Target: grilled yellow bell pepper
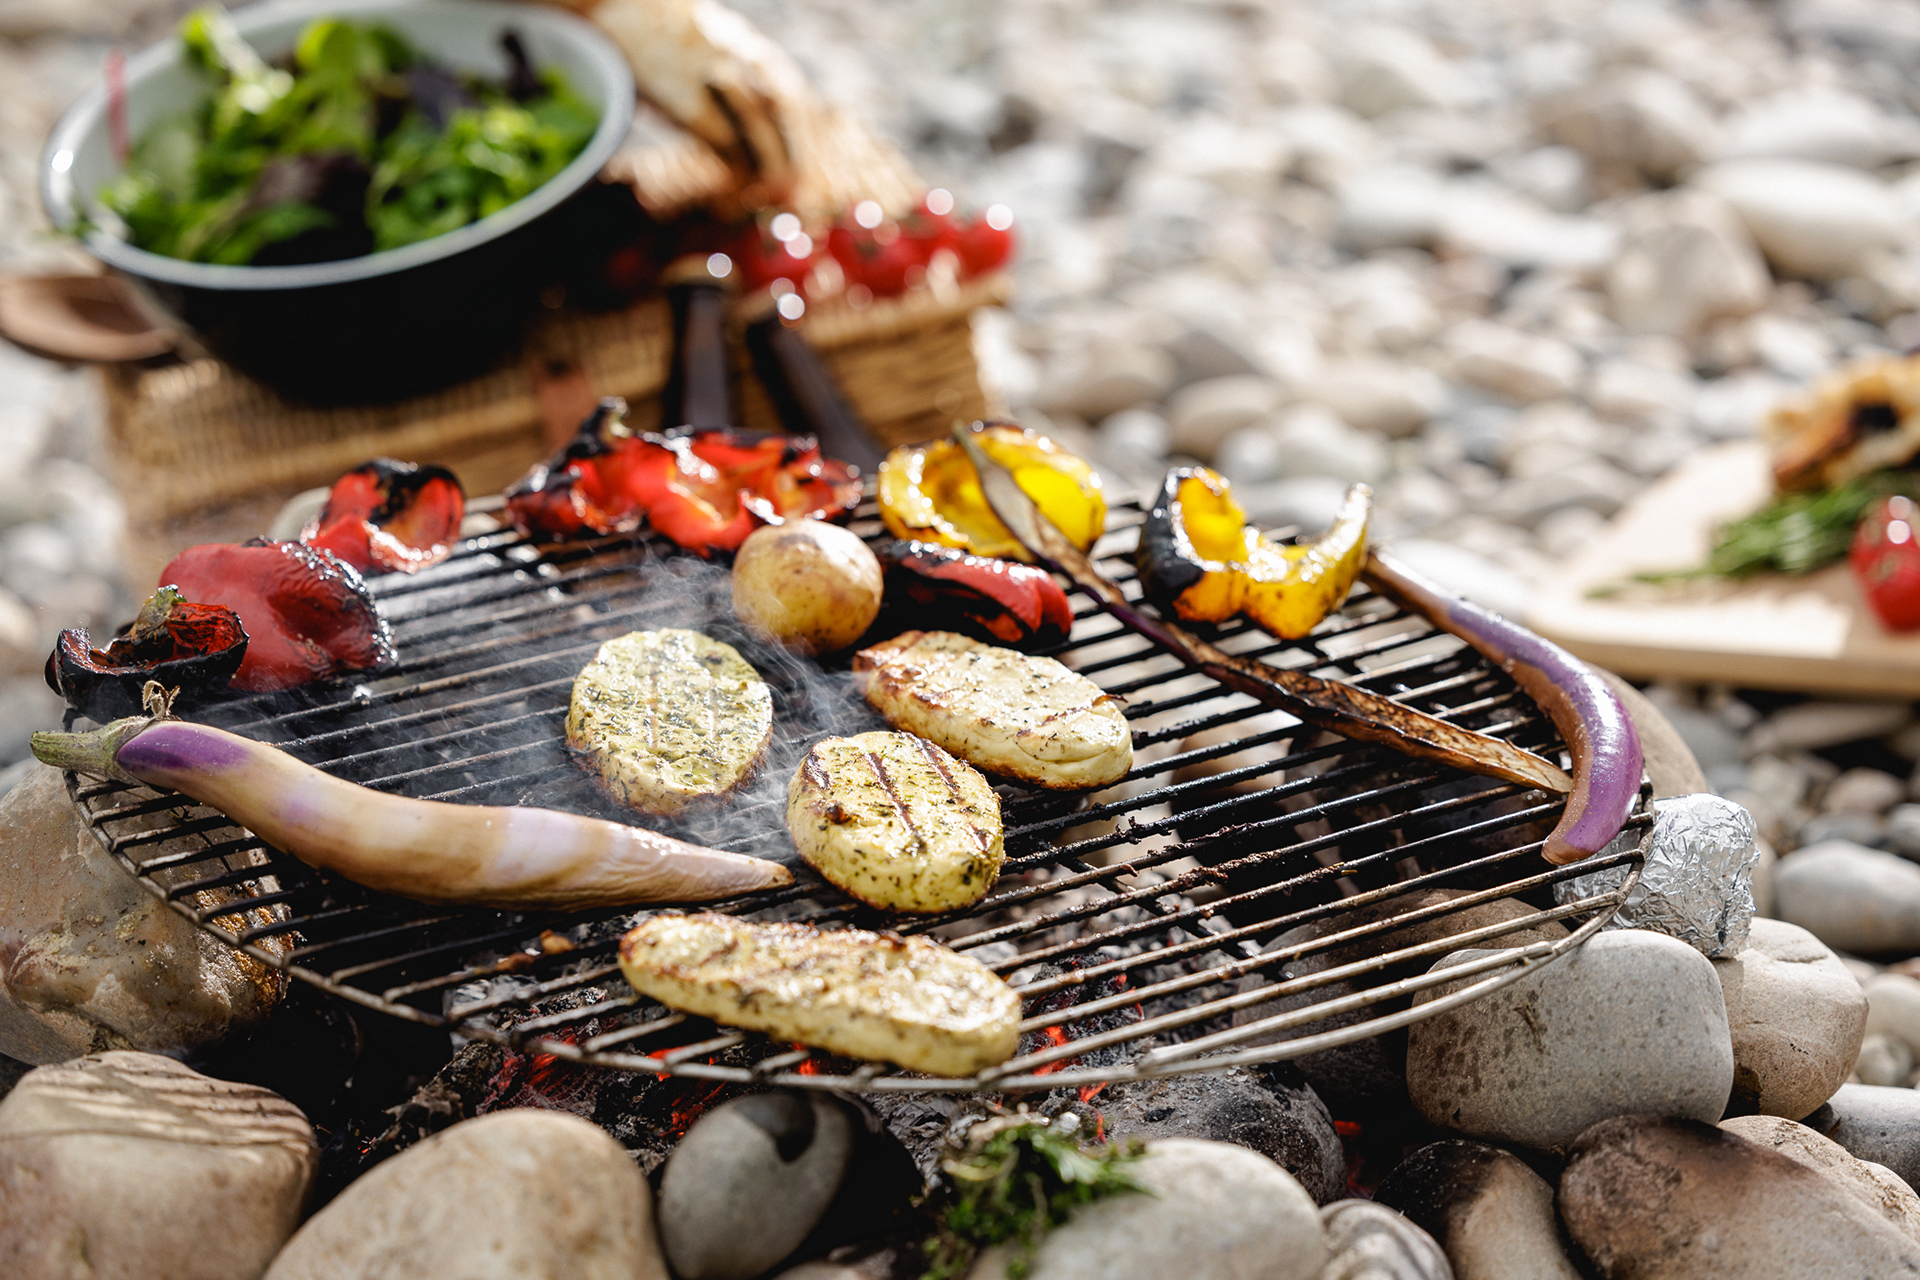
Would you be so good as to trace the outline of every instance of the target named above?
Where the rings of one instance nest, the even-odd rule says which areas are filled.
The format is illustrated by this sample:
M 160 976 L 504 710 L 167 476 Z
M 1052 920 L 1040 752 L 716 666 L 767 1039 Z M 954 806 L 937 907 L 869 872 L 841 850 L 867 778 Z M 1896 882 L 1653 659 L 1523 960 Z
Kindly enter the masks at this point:
M 1345 599 L 1366 561 L 1371 490 L 1363 483 L 1352 486 L 1330 530 L 1316 541 L 1300 546 L 1274 543 L 1246 523 L 1244 511 L 1232 497 L 1229 482 L 1208 468 L 1193 467 L 1170 470 L 1142 531 L 1135 563 L 1146 593 L 1162 612 L 1188 621 L 1220 622 L 1242 613 L 1274 636 L 1291 639 L 1306 635 Z
M 972 463 L 961 446 L 950 439 L 893 449 L 879 466 L 877 486 L 881 517 L 895 537 L 936 543 L 984 556 L 1031 560 L 1019 542 L 990 509 Z M 1083 460 L 1061 449 L 1048 438 L 1015 426 L 994 423 L 978 433 L 978 442 L 989 456 L 1006 467 L 1044 515 L 1080 549 L 1088 549 L 1104 530 L 1106 507 L 1098 474 Z

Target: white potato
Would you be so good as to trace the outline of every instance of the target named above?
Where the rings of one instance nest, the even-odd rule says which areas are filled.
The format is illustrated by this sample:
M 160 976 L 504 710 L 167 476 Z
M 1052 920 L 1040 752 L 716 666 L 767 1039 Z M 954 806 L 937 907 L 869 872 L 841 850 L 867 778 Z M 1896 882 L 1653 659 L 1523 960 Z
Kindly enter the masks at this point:
M 878 615 L 883 589 L 883 574 L 877 559 L 859 537 L 842 527 L 811 519 L 760 528 L 745 540 L 736 555 L 732 578 L 732 596 L 736 614 L 752 631 L 795 652 L 809 656 L 836 652 L 856 642 Z

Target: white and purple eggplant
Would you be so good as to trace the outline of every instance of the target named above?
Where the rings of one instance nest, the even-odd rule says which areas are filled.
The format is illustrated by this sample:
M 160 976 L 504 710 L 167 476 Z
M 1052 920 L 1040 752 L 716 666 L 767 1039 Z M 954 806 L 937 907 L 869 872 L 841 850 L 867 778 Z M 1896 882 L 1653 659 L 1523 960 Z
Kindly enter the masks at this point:
M 1636 729 L 1620 699 L 1596 672 L 1555 644 L 1493 612 L 1448 593 L 1391 558 L 1374 551 L 1363 574 L 1371 587 L 1457 636 L 1505 671 L 1545 712 L 1568 747 L 1574 785 L 1561 818 L 1545 841 L 1543 856 L 1555 865 L 1576 862 L 1600 851 L 1617 836 L 1635 804 L 1642 782 L 1643 756 Z
M 470 806 L 393 796 L 333 777 L 277 748 L 197 723 L 168 718 L 162 715 L 124 718 L 87 734 L 36 732 L 31 748 L 43 763 L 91 775 L 175 790 L 219 810 L 275 847 L 371 889 L 434 904 L 566 910 L 665 902 L 703 902 L 789 884 L 792 875 L 778 863 L 731 852 L 712 850 L 619 823 L 540 808 Z

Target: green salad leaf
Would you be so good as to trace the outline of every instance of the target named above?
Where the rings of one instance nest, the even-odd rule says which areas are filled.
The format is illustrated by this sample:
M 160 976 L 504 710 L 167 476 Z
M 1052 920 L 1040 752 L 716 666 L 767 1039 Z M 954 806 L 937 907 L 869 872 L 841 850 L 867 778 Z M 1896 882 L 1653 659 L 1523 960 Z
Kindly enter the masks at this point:
M 516 96 L 509 84 L 438 68 L 387 27 L 322 17 L 303 29 L 285 65 L 270 64 L 245 42 L 224 10 L 211 5 L 191 12 L 180 29 L 189 62 L 210 81 L 212 96 L 188 113 L 157 122 L 138 140 L 125 171 L 100 191 L 100 205 L 118 219 L 128 241 L 153 252 L 186 260 L 228 264 L 325 260 L 396 248 L 446 233 L 503 209 L 551 180 L 582 151 L 599 125 L 598 113 L 553 72 L 532 78 L 511 41 L 517 80 L 538 88 Z

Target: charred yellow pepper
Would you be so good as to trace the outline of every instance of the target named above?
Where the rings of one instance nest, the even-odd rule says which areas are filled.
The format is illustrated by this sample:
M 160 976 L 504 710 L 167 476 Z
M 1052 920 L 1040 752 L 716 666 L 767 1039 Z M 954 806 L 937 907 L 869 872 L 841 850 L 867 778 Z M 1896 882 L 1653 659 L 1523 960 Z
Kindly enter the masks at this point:
M 1188 621 L 1220 622 L 1243 613 L 1275 637 L 1303 637 L 1344 600 L 1366 561 L 1371 491 L 1366 485 L 1354 484 L 1328 532 L 1314 542 L 1298 546 L 1277 544 L 1247 525 L 1243 509 L 1233 499 L 1228 481 L 1208 468 L 1194 467 L 1170 470 L 1142 531 L 1135 563 L 1148 596 L 1164 613 Z
M 984 556 L 1028 560 L 1032 558 L 989 507 L 972 463 L 962 448 L 951 439 L 893 449 L 879 467 L 877 486 L 881 517 L 895 537 L 933 542 Z M 1083 460 L 1062 450 L 1048 438 L 1012 425 L 997 424 L 986 427 L 977 437 L 986 454 L 1008 468 L 1021 488 L 1057 528 L 1082 550 L 1090 548 L 1104 530 L 1106 507 L 1098 474 Z

